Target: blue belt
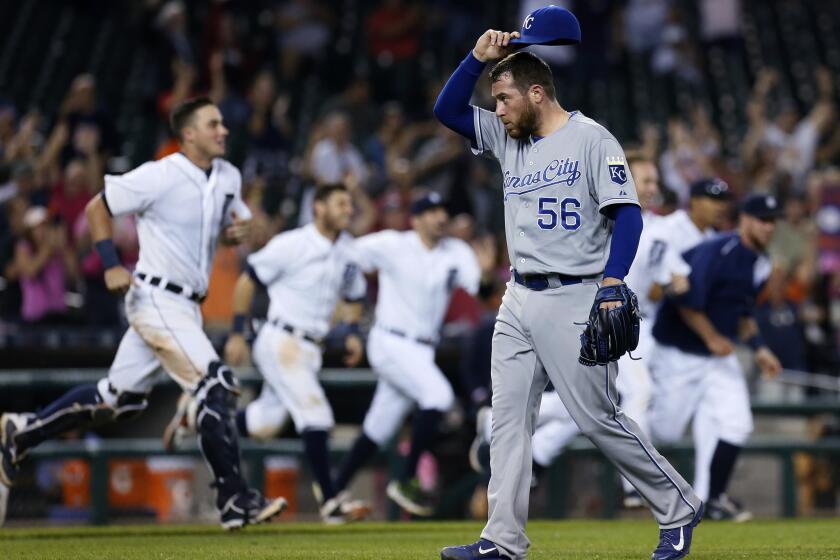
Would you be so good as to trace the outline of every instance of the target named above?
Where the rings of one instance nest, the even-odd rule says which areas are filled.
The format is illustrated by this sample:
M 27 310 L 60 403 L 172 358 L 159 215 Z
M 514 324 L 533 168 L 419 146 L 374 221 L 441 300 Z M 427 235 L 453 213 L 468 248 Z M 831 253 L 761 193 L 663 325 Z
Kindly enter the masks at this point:
M 550 288 L 579 284 L 587 280 L 596 280 L 601 275 L 583 276 L 572 276 L 558 273 L 544 274 L 522 275 L 514 269 L 513 274 L 515 282 L 528 288 L 535 291 L 541 291 Z

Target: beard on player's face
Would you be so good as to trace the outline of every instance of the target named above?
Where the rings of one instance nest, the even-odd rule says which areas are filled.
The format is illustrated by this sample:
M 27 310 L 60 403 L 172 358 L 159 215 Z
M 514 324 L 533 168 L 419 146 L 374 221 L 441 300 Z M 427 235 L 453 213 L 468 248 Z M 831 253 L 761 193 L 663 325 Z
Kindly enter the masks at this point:
M 414 218 L 414 228 L 422 235 L 436 241 L 440 240 L 445 236 L 449 218 L 447 211 L 443 208 L 433 208 Z
M 775 220 L 764 220 L 750 216 L 748 221 L 746 234 L 751 245 L 758 251 L 764 251 L 769 244 L 775 231 Z
M 518 119 L 509 121 L 513 126 L 507 130 L 510 137 L 516 139 L 527 138 L 536 133 L 538 125 L 536 107 L 526 96 L 523 99 L 524 103 L 521 115 Z
M 320 202 L 316 202 L 316 214 L 315 218 L 325 230 L 335 233 L 339 233 L 345 230 L 349 227 L 353 212 L 352 201 L 347 193 L 333 193 L 326 201 Z

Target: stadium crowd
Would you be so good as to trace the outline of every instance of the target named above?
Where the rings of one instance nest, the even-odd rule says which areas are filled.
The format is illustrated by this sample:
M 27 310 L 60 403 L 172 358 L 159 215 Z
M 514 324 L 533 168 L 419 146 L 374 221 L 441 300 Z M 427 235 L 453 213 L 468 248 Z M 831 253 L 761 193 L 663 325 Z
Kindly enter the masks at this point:
M 471 18 L 467 8 L 391 0 L 336 8 L 328 2 L 222 3 L 146 2 L 135 18 L 151 56 L 144 82 L 146 116 L 156 123 L 155 158 L 177 149 L 165 122 L 170 107 L 188 96 L 206 92 L 220 105 L 230 132 L 228 157 L 241 168 L 257 228 L 247 249 L 219 251 L 205 313 L 209 327 L 226 325 L 230 316 L 228 295 L 244 254 L 263 245 L 274 233 L 311 221 L 311 196 L 316 183 L 343 181 L 351 188 L 357 210 L 351 229 L 357 235 L 384 228 L 407 229 L 409 200 L 418 190 L 434 190 L 447 198 L 452 234 L 473 244 L 486 267 L 496 268 L 499 285 L 507 279 L 497 172 L 490 163 L 470 157 L 468 145 L 433 119 L 430 111 L 446 67 L 466 50 L 471 37 L 501 17 L 525 14 L 539 3 L 525 1 L 514 15 L 495 7 Z M 588 37 L 580 48 L 542 49 L 556 71 L 560 101 L 628 134 L 620 140 L 659 162 L 663 187 L 657 212 L 665 213 L 688 204 L 689 183 L 702 177 L 721 176 L 739 196 L 755 190 L 776 194 L 786 209 L 772 251 L 776 268 L 759 315 L 767 337 L 787 368 L 827 372 L 835 362 L 837 314 L 832 311 L 840 294 L 837 215 L 840 196 L 840 133 L 835 126 L 837 113 L 836 75 L 815 59 L 806 85 L 794 90 L 793 76 L 769 64 L 752 76 L 752 91 L 745 98 L 737 142 L 727 140 L 708 98 L 700 96 L 671 106 L 667 114 L 635 114 L 628 125 L 608 122 L 615 111 L 598 112 L 608 91 L 601 90 L 630 59 L 641 62 L 667 93 L 698 82 L 709 63 L 708 48 L 747 57 L 740 2 L 699 2 L 697 15 L 682 2 L 627 2 L 620 10 L 581 1 L 574 6 Z M 0 258 L 2 323 L 21 326 L 68 324 L 119 325 L 119 302 L 104 289 L 100 262 L 90 242 L 82 208 L 102 188 L 104 172 L 122 172 L 129 166 L 124 149 L 128 141 L 97 87 L 98 76 L 82 73 L 72 80 L 59 107 L 31 107 L 5 99 L 0 110 Z M 137 260 L 136 237 L 131 219 L 118 224 L 116 242 L 125 263 Z M 475 326 L 483 312 L 481 304 L 457 297 L 449 319 Z M 346 28 L 353 17 L 365 24 L 362 44 L 354 50 Z M 487 107 L 491 103 L 485 88 L 476 92 L 476 102 Z M 311 91 L 313 74 L 318 76 L 318 92 Z M 699 16 L 697 29 L 686 24 Z

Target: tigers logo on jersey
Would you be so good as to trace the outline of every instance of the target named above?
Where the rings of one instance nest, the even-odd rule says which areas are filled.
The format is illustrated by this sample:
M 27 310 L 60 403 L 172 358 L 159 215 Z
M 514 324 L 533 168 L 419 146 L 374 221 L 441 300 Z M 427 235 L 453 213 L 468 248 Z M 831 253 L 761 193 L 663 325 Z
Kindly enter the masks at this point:
M 625 165 L 625 161 L 623 157 L 608 157 L 607 160 L 610 177 L 611 181 L 619 185 L 624 185 L 627 181 L 627 174 Z
M 446 283 L 446 287 L 449 292 L 453 291 L 455 287 L 457 276 L 457 268 L 450 268 L 448 272 Z

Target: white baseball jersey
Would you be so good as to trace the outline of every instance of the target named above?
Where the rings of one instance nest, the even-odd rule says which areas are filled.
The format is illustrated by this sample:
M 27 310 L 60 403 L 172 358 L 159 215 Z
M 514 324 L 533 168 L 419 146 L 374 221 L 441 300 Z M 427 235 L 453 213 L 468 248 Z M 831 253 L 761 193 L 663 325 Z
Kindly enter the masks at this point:
M 375 313 L 377 326 L 398 330 L 413 338 L 436 339 L 450 301 L 451 292 L 458 286 L 473 295 L 477 293 L 480 280 L 480 270 L 475 254 L 465 242 L 454 238 L 444 238 L 432 249 L 427 249 L 415 231 L 401 232 L 388 230 L 367 235 L 356 240 L 355 253 L 359 264 L 366 272 L 379 270 L 379 293 Z
M 650 212 L 643 212 L 644 226 L 635 258 L 625 279 L 626 284 L 632 289 L 637 296 L 641 313 L 643 318 L 654 318 L 657 305 L 649 299 L 649 293 L 653 284 L 657 283 L 664 286 L 670 283 L 672 274 L 686 275 L 691 271 L 679 253 L 684 241 L 673 238 L 685 232 L 672 232 L 673 227 L 667 222 L 666 217 L 658 216 Z M 690 225 L 698 235 L 699 231 L 689 219 L 687 224 L 682 224 L 687 230 Z M 687 232 L 686 236 L 693 238 L 693 234 Z
M 690 272 L 690 268 L 681 257 L 682 253 L 714 235 L 715 231 L 711 227 L 702 232 L 694 223 L 687 212 L 682 208 L 657 220 L 654 225 L 654 237 L 667 244 L 668 249 L 679 256 L 684 266 L 674 271 L 677 273 L 686 275 Z
M 351 250 L 353 243 L 352 236 L 343 231 L 333 243 L 322 235 L 312 223 L 303 227 L 282 233 L 274 237 L 265 247 L 249 256 L 247 262 L 253 269 L 258 279 L 267 287 L 270 300 L 268 315 L 269 320 L 277 320 L 319 337 L 327 334 L 338 297 L 353 301 L 363 298 L 366 292 L 366 282 L 359 268 L 353 261 Z
M 233 212 L 245 220 L 252 215 L 241 199 L 241 179 L 239 171 L 229 163 L 218 158 L 213 161 L 209 175 L 179 152 L 157 161 L 147 163 L 123 175 L 105 177 L 104 200 L 112 215 L 134 214 L 136 218 L 140 253 L 137 270 L 151 276 L 157 276 L 200 294 L 205 293 L 217 240 L 223 228 L 231 223 Z M 155 373 L 160 365 L 186 390 L 191 390 L 207 372 L 209 364 L 220 359 L 203 330 L 199 304 L 185 297 L 139 281 L 126 294 L 126 315 L 130 325 L 119 346 L 107 379 L 100 381 L 100 393 L 108 398 L 108 386 L 119 392 L 145 393 L 151 390 Z
M 232 223 L 232 213 L 243 219 L 251 218 L 251 213 L 241 198 L 241 175 L 233 165 L 220 158 L 214 158 L 209 176 L 180 152 L 154 162 L 149 162 L 123 175 L 106 175 L 103 195 L 110 213 L 114 216 L 134 213 L 137 217 L 137 228 L 140 250 L 137 270 L 192 289 L 194 293 L 205 294 L 217 240 L 223 228 Z

